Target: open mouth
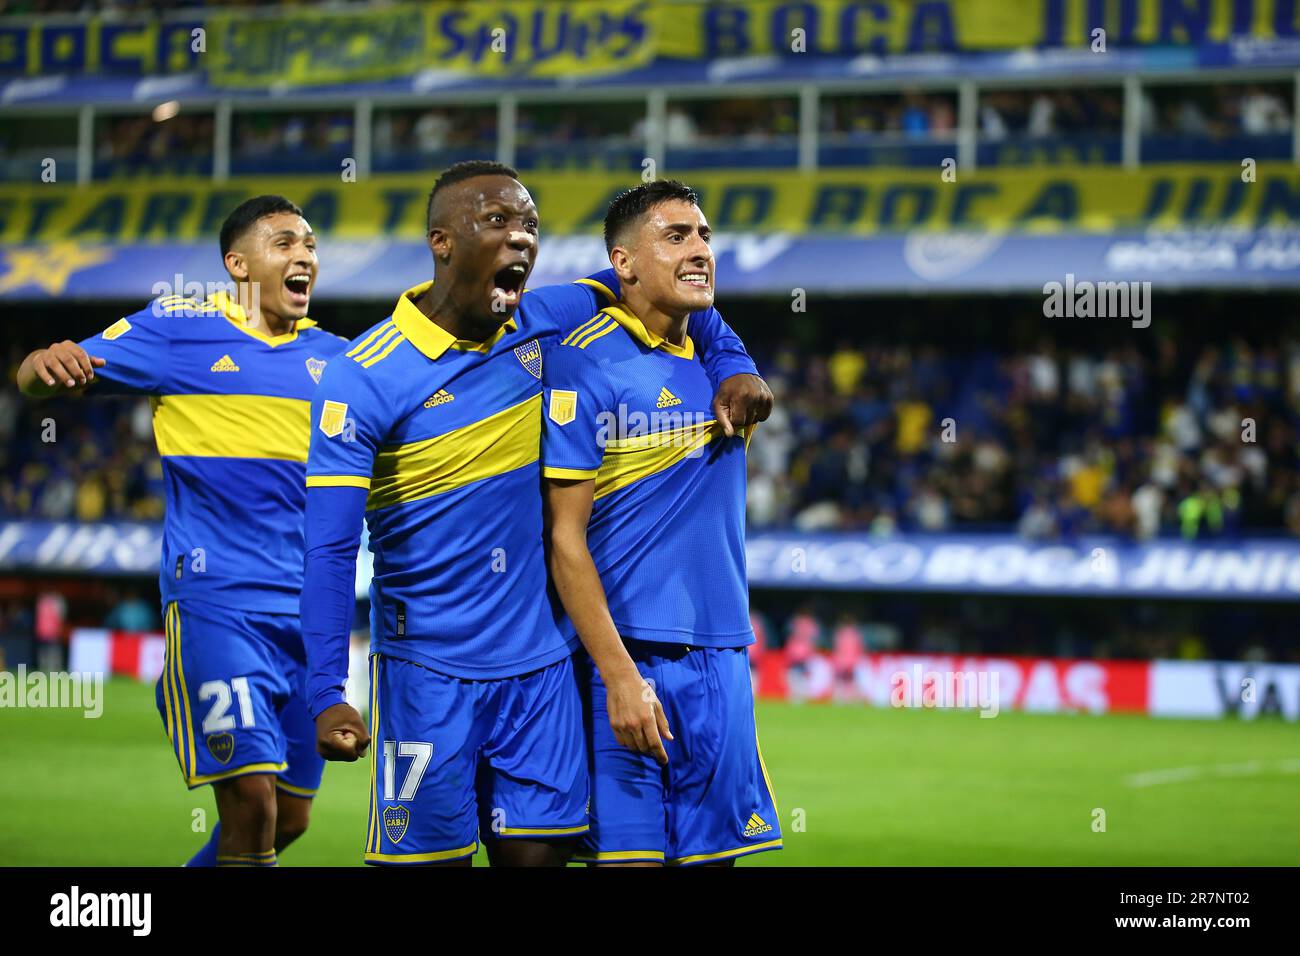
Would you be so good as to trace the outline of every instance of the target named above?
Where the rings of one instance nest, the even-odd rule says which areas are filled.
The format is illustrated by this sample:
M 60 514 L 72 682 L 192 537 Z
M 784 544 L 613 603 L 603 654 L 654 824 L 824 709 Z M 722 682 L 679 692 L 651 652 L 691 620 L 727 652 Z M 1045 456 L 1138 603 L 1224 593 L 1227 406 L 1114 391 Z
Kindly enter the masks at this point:
M 494 274 L 492 294 L 494 309 L 501 312 L 518 304 L 528 272 L 527 264 L 517 262 L 502 268 Z
M 309 292 L 311 281 L 310 275 L 305 273 L 299 273 L 288 276 L 284 281 L 284 285 L 289 295 L 290 301 L 296 305 L 305 306 L 309 300 Z
M 689 285 L 705 289 L 709 288 L 710 283 L 707 273 L 701 272 L 690 272 L 679 275 L 679 280 Z

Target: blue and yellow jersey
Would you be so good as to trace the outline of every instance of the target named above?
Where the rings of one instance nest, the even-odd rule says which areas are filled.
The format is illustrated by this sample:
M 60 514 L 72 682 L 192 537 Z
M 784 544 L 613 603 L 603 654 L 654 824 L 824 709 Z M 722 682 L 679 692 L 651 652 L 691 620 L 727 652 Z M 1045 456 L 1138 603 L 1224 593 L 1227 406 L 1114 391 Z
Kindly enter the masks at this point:
M 515 315 L 487 342 L 458 340 L 426 317 L 413 302 L 433 284 L 428 281 L 405 292 L 388 319 L 359 336 L 348 352 L 328 368 L 313 403 L 311 444 L 306 481 L 308 488 L 354 487 L 367 489 L 365 510 L 374 565 L 371 593 L 372 650 L 420 663 L 457 678 L 486 679 L 522 674 L 559 661 L 571 651 L 573 643 L 560 634 L 546 591 L 539 470 L 541 379 L 544 355 L 563 327 L 595 312 L 595 290 L 578 284 L 526 291 Z
M 750 433 L 726 439 L 711 410 L 712 386 L 689 335 L 682 347 L 658 337 L 624 307 L 616 304 L 567 337 L 549 356 L 545 371 L 545 412 L 542 446 L 543 475 L 552 479 L 594 479 L 594 500 L 586 541 L 605 590 L 612 619 L 623 637 L 707 647 L 740 647 L 754 642 L 749 616 L 745 549 L 746 449 Z
M 561 613 L 549 597 L 543 545 L 540 455 L 543 368 L 553 347 L 562 336 L 587 322 L 617 294 L 601 282 L 584 281 L 525 292 L 515 315 L 486 342 L 457 340 L 423 314 L 415 303 L 431 282 L 404 292 L 390 317 L 357 338 L 345 356 L 330 364 L 313 401 L 311 445 L 307 467 L 309 571 L 303 597 L 304 632 L 312 668 L 309 695 L 313 715 L 340 700 L 346 673 L 346 612 L 340 596 L 351 582 L 339 579 L 353 532 L 342 526 L 351 499 L 340 490 L 362 494 L 374 566 L 371 593 L 372 650 L 466 679 L 494 679 L 522 674 L 562 660 L 577 645 L 575 636 L 560 632 Z M 720 378 L 754 368 L 738 340 L 713 310 L 701 318 L 711 342 L 711 371 Z
M 154 430 L 164 476 L 166 504 L 160 582 L 163 604 L 187 597 L 252 611 L 297 614 L 303 577 L 305 491 L 303 487 L 310 429 L 310 400 L 326 364 L 348 345 L 346 340 L 318 329 L 312 320 L 300 319 L 292 331 L 275 337 L 247 327 L 243 308 L 222 292 L 201 303 L 179 296 L 165 296 L 80 343 L 90 355 L 105 358 L 106 366 L 96 370 L 97 389 L 142 393 L 151 396 Z

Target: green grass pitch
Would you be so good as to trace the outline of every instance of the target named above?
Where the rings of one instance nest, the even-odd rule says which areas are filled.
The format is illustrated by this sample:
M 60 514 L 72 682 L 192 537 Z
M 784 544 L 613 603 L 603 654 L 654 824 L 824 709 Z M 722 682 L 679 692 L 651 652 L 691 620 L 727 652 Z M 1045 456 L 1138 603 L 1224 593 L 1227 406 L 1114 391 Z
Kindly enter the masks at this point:
M 776 792 L 787 849 L 748 858 L 739 865 L 1295 865 L 1300 863 L 1300 728 L 1275 721 L 1186 721 L 1114 716 L 1003 714 L 983 720 L 974 712 L 878 710 L 855 706 L 761 703 L 758 715 L 763 750 Z M 0 710 L 0 865 L 179 865 L 207 839 L 191 829 L 196 808 L 216 822 L 210 790 L 185 791 L 154 707 L 152 687 L 119 678 L 106 684 L 104 716 L 91 720 L 69 710 Z M 283 856 L 283 865 L 359 865 L 367 805 L 368 763 L 328 766 L 310 832 Z M 1105 832 L 1094 830 L 1097 810 L 1105 811 Z M 1177 769 L 1165 779 L 1134 776 Z

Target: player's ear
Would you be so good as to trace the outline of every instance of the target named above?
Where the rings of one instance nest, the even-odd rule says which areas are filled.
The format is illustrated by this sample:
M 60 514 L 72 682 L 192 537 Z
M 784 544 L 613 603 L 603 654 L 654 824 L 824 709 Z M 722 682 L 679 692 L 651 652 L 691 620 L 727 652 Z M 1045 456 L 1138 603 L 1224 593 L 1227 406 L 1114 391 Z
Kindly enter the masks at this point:
M 636 284 L 636 277 L 632 270 L 631 255 L 628 249 L 622 246 L 615 246 L 609 253 L 610 261 L 622 285 Z
M 449 231 L 440 226 L 434 226 L 429 229 L 428 236 L 428 245 L 434 258 L 439 261 L 447 261 L 450 257 L 452 245 L 452 239 Z
M 229 275 L 238 282 L 246 281 L 249 276 L 249 269 L 244 255 L 234 249 L 229 249 L 224 256 L 224 265 Z

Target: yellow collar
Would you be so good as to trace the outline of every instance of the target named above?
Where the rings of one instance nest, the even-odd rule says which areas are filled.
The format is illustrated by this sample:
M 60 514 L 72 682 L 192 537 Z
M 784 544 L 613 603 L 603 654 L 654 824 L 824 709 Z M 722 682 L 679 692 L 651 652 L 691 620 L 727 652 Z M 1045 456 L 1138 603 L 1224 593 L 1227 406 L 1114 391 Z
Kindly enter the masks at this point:
M 237 328 L 249 335 L 273 347 L 295 340 L 300 330 L 317 326 L 315 321 L 305 317 L 296 321 L 293 329 L 288 332 L 273 336 L 260 329 L 248 326 L 248 317 L 245 309 L 224 291 L 218 291 L 208 298 L 208 302 L 222 313 Z
M 437 360 L 448 348 L 486 353 L 506 334 L 516 331 L 518 326 L 513 316 L 486 341 L 458 340 L 423 314 L 414 302 L 434 284 L 432 279 L 404 291 L 392 314 L 392 321 L 401 334 L 431 360 Z
M 626 331 L 643 344 L 650 348 L 661 348 L 669 354 L 688 360 L 693 359 L 695 353 L 693 341 L 687 334 L 684 346 L 678 346 L 647 329 L 641 319 L 629 311 L 624 304 L 620 303 L 601 310 L 616 320 Z

